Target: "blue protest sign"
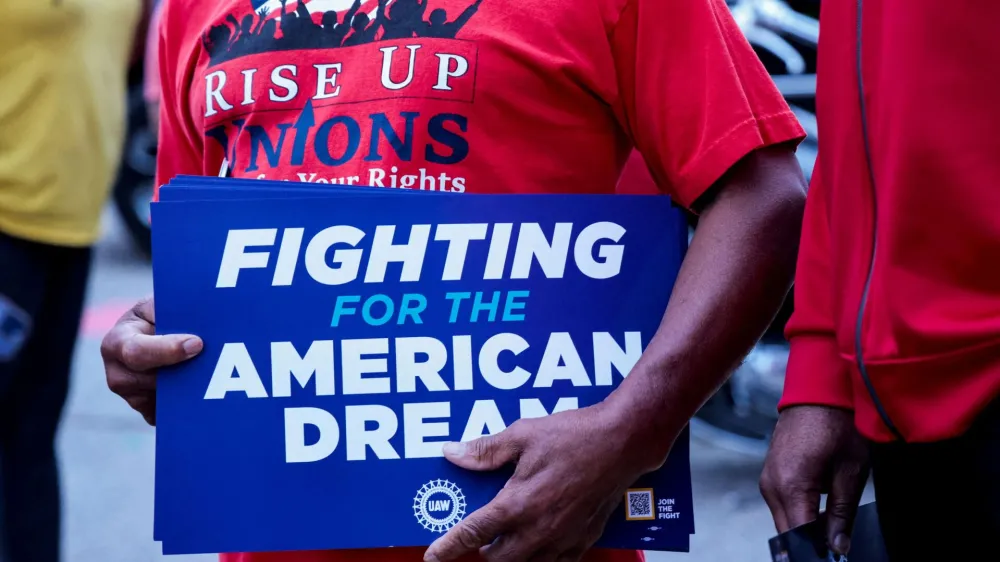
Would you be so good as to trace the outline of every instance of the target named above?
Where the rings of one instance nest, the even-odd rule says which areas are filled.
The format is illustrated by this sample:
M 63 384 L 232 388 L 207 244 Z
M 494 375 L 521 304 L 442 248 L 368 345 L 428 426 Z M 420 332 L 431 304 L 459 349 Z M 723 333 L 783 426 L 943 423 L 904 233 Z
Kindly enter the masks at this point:
M 153 205 L 154 282 L 158 333 L 194 333 L 204 338 L 205 350 L 191 362 L 162 371 L 158 381 L 155 536 L 169 553 L 305 550 L 426 545 L 495 495 L 511 472 L 474 473 L 451 466 L 441 455 L 441 443 L 498 432 L 520 417 L 535 417 L 598 403 L 621 382 L 657 329 L 686 246 L 686 222 L 664 197 L 540 196 L 383 197 L 352 192 L 346 196 L 258 199 L 244 191 L 242 200 L 165 201 Z M 609 522 L 599 547 L 686 550 L 693 525 L 686 432 L 663 467 L 635 484 Z

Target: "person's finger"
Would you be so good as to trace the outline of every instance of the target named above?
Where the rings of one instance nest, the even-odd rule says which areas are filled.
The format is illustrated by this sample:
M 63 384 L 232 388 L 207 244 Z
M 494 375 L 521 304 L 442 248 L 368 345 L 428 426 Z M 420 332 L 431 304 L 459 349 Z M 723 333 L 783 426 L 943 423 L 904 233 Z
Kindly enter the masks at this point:
M 145 409 L 141 414 L 148 425 L 155 427 L 156 425 L 156 404 L 155 395 L 149 401 Z
M 857 463 L 843 463 L 833 474 L 831 489 L 826 501 L 827 525 L 827 538 L 829 547 L 839 555 L 847 555 L 850 548 L 850 537 L 854 520 L 867 478 L 867 471 L 865 467 Z
M 774 478 L 771 473 L 767 464 L 760 478 L 759 487 L 760 491 L 771 513 L 776 528 L 779 533 L 783 533 L 789 529 L 788 519 Z
M 137 302 L 129 312 L 135 315 L 139 319 L 151 325 L 155 325 L 155 312 L 154 301 L 152 297 L 146 297 Z
M 483 546 L 490 545 L 503 531 L 511 526 L 514 513 L 505 507 L 507 497 L 502 492 L 493 501 L 471 514 L 430 545 L 424 555 L 423 562 L 450 562 L 468 554 L 479 551 Z
M 492 543 L 480 549 L 480 557 L 487 562 L 509 562 L 529 559 L 526 553 L 530 554 L 530 548 L 525 538 L 516 534 L 507 534 L 499 537 Z
M 107 369 L 107 381 L 109 389 L 116 394 L 124 396 L 145 392 L 155 391 L 156 387 L 156 375 L 151 372 L 142 372 L 138 373 L 130 371 L 120 364 L 110 364 Z
M 119 354 L 120 361 L 129 369 L 133 371 L 145 371 L 182 362 L 195 356 L 203 350 L 203 341 L 194 335 L 178 334 L 154 336 L 136 333 L 122 341 Z
M 130 407 L 141 414 L 146 422 L 151 426 L 155 426 L 155 414 L 156 410 L 155 393 L 141 393 L 132 395 L 125 398 Z
M 509 562 L 514 562 L 522 560 L 526 560 L 529 562 L 555 562 L 560 559 L 554 551 L 546 550 L 545 551 L 539 552 L 529 557 L 515 558 L 511 558 Z
M 479 554 L 481 558 L 486 559 L 491 549 L 502 548 L 502 543 L 510 539 L 510 535 L 499 535 L 494 541 L 489 544 L 482 546 L 479 550 Z
M 512 430 L 513 426 L 492 436 L 486 436 L 466 442 L 449 442 L 443 445 L 444 456 L 452 463 L 466 469 L 483 471 L 494 470 L 517 460 L 521 451 L 520 440 Z
M 100 351 L 104 362 L 108 364 L 120 362 L 121 349 L 125 341 L 137 334 L 153 335 L 155 331 L 154 326 L 136 317 L 130 309 L 103 338 L 100 347 Z
M 578 562 L 582 559 L 586 552 L 586 549 L 574 549 L 567 552 L 563 553 L 556 558 L 556 562 Z
M 787 520 L 788 528 L 795 528 L 818 519 L 821 495 L 818 489 L 813 490 L 806 487 L 790 486 L 781 490 L 781 500 Z
M 760 490 L 773 516 L 777 530 L 782 533 L 818 518 L 821 493 L 818 483 L 810 481 L 809 475 L 804 474 L 793 465 L 784 465 L 779 462 L 773 463 L 767 462 L 760 481 Z

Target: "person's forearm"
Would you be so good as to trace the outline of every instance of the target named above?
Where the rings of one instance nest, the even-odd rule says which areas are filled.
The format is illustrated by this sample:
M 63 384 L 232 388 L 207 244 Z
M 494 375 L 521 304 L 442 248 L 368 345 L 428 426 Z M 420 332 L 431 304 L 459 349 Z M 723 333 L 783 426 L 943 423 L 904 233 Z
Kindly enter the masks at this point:
M 694 238 L 678 276 L 660 327 L 632 372 L 604 404 L 631 445 L 646 452 L 635 460 L 654 468 L 664 461 L 674 438 L 693 415 L 735 369 L 770 324 L 788 292 L 793 279 L 805 198 L 804 180 L 793 154 L 784 146 L 757 151 L 740 162 L 720 182 L 713 199 L 704 207 Z

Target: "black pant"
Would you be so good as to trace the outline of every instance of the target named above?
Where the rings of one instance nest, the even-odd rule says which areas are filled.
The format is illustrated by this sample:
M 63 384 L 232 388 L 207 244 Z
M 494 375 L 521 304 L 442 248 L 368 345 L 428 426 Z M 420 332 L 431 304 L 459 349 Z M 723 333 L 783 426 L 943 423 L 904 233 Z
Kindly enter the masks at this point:
M 0 551 L 0 559 L 12 562 L 55 562 L 59 559 L 60 537 L 60 496 L 54 441 L 61 413 L 67 396 L 72 355 L 80 321 L 90 262 L 90 249 L 57 247 L 25 241 L 0 233 L 0 396 Z
M 881 444 L 873 446 L 873 472 L 879 519 L 890 562 L 919 560 L 957 562 L 968 560 L 1000 560 L 997 544 L 1000 539 L 1000 400 L 984 412 L 966 434 L 956 439 L 926 444 Z

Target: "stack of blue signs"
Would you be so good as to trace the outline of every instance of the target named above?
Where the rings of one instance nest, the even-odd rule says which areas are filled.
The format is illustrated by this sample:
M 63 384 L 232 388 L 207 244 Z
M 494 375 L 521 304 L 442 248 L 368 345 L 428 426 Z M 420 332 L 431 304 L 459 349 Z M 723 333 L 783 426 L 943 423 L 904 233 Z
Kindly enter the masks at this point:
M 658 327 L 687 245 L 687 226 L 681 212 L 664 197 L 565 195 L 478 195 L 220 178 L 178 177 L 162 188 L 152 211 L 157 333 L 195 333 L 204 339 L 204 351 L 192 361 L 161 371 L 158 379 L 154 537 L 168 554 L 374 548 L 427 545 L 496 495 L 512 471 L 480 473 L 459 469 L 442 458 L 441 443 L 497 433 L 519 418 L 543 416 L 600 402 L 625 378 Z M 664 466 L 630 486 L 597 546 L 687 552 L 693 528 L 688 432 L 683 433 Z

